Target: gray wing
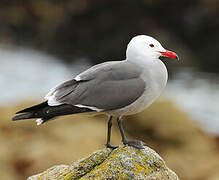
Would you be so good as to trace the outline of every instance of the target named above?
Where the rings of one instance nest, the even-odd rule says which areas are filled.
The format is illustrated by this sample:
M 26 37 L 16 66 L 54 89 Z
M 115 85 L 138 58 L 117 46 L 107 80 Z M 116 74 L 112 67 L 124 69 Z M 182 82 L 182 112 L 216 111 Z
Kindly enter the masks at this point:
M 74 80 L 76 79 L 65 82 L 53 90 L 47 97 L 49 104 L 54 105 L 63 104 L 80 105 L 84 106 L 93 107 L 97 109 L 106 110 L 110 110 L 122 108 L 129 105 L 135 101 L 141 96 L 145 89 L 145 83 L 140 77 L 141 72 L 141 68 L 133 64 L 129 63 L 125 61 L 119 62 L 111 62 L 105 63 L 95 66 L 80 74 L 75 78 L 79 81 Z

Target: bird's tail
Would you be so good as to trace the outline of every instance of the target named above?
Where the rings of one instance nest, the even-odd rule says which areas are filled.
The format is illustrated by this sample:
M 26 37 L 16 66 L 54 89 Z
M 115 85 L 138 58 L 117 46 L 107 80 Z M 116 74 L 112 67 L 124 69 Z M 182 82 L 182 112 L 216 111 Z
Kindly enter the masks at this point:
M 16 114 L 20 114 L 21 115 L 18 115 L 12 118 L 13 121 L 26 119 L 39 118 L 38 123 L 39 124 L 41 124 L 55 117 L 65 115 L 80 113 L 89 112 L 93 111 L 87 108 L 80 108 L 72 105 L 62 104 L 64 105 L 53 106 L 49 106 L 47 102 L 47 101 L 37 105 L 24 109 L 20 111 L 16 112 Z M 23 113 L 21 114 L 19 113 Z

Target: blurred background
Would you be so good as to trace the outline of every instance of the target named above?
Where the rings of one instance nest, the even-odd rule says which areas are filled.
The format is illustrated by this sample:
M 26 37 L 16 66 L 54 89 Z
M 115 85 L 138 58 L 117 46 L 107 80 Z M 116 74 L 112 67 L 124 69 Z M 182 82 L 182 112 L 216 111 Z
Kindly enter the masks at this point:
M 143 140 L 163 157 L 170 168 L 176 172 L 181 179 L 200 180 L 214 180 L 219 179 L 219 66 L 218 54 L 219 50 L 219 16 L 218 12 L 219 0 L 185 0 L 181 1 L 141 0 L 136 1 L 110 0 L 66 0 L 62 1 L 42 0 L 20 0 L 6 1 L 2 0 L 0 4 L 0 137 L 0 168 L 1 178 L 5 180 L 15 179 L 19 180 L 24 179 L 33 174 L 38 173 L 56 164 L 69 164 L 99 149 L 104 148 L 106 137 L 107 122 L 106 117 L 66 116 L 39 126 L 32 120 L 26 121 L 12 122 L 11 118 L 17 110 L 40 102 L 49 89 L 65 80 L 72 78 L 80 72 L 95 64 L 110 60 L 120 60 L 125 58 L 125 52 L 127 44 L 134 35 L 144 34 L 152 36 L 161 42 L 164 47 L 177 53 L 182 61 L 175 61 L 168 59 L 162 59 L 169 71 L 169 79 L 167 87 L 161 97 L 153 105 L 143 112 L 133 116 L 126 117 L 124 121 L 125 128 L 130 139 L 135 138 Z M 117 144 L 121 142 L 117 126 L 113 126 L 113 143 Z

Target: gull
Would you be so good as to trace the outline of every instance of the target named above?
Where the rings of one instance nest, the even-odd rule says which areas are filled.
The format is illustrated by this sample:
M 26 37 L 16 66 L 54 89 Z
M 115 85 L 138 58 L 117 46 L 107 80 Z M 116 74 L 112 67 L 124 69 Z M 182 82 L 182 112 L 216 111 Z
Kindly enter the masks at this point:
M 118 126 L 120 131 L 123 144 L 131 146 L 140 149 L 144 148 L 145 143 L 138 140 L 129 140 L 126 138 L 122 124 L 122 117 L 138 113 L 144 110 L 158 98 L 166 85 L 168 77 L 168 73 L 165 65 L 159 58 L 162 56 L 169 57 L 173 59 L 178 59 L 177 53 L 164 49 L 158 41 L 152 37 L 144 35 L 139 35 L 132 38 L 130 42 L 128 43 L 126 53 L 126 59 L 121 61 L 110 61 L 95 65 L 81 73 L 72 79 L 61 84 L 56 87 L 51 89 L 45 97 L 45 101 L 39 104 L 22 110 L 15 114 L 20 114 L 12 118 L 15 120 L 38 118 L 36 121 L 37 125 L 42 124 L 55 117 L 60 116 L 79 113 L 95 112 L 95 114 L 105 113 L 109 117 L 106 147 L 115 149 L 117 146 L 111 145 L 110 141 L 113 116 L 117 119 Z

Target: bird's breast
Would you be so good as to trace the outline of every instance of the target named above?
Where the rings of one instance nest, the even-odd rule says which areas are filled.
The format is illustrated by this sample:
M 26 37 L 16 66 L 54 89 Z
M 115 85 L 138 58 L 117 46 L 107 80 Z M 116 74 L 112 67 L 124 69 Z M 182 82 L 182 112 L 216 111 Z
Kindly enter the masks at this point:
M 129 105 L 123 108 L 116 110 L 110 112 L 111 115 L 115 115 L 119 116 L 124 115 L 129 115 L 138 113 L 144 110 L 150 105 L 158 98 L 165 87 L 167 82 L 168 76 L 167 70 L 165 65 L 164 65 L 162 61 L 159 60 L 159 61 L 152 64 L 148 68 L 144 69 L 140 77 L 143 79 L 146 85 L 145 87 L 145 91 L 143 93 L 136 101 Z

